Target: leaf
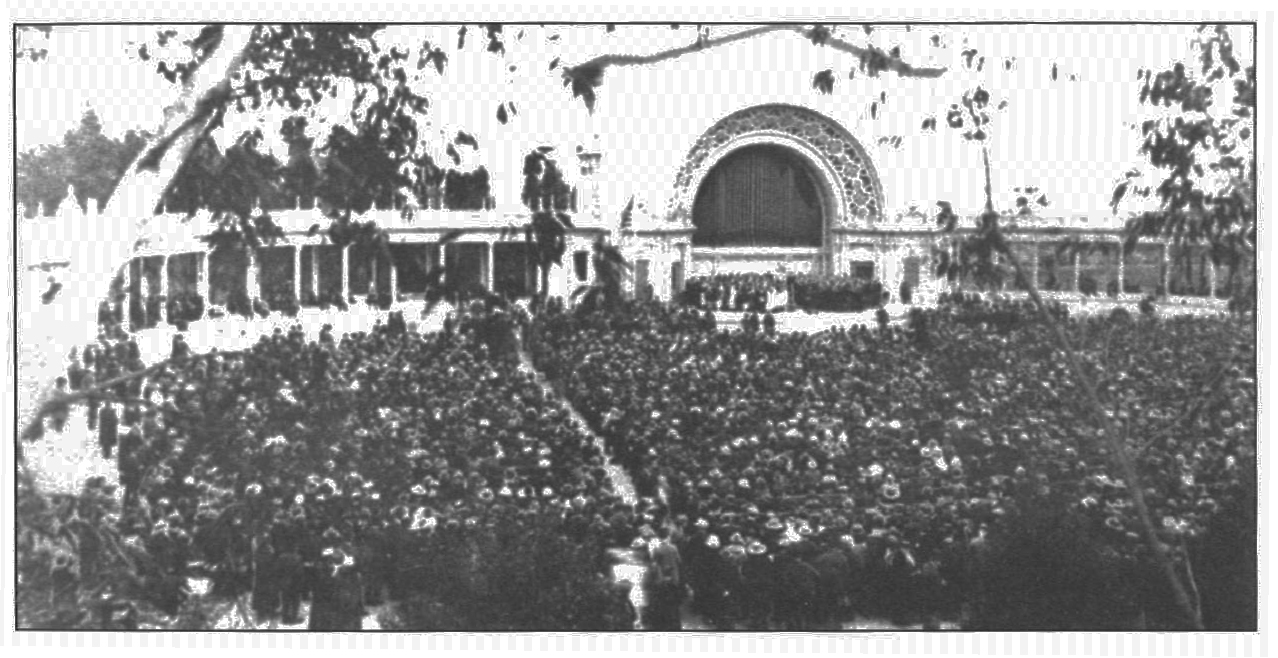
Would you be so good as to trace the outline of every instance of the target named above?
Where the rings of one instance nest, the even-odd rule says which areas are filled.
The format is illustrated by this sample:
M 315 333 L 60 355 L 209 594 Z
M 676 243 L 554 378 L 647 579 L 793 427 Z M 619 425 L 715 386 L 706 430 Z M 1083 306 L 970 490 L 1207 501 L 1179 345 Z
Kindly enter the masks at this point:
M 320 224 L 316 223 L 317 224 L 312 224 L 307 233 L 307 235 L 312 237 L 320 233 L 321 228 Z
M 446 153 L 451 160 L 455 166 L 460 165 L 460 156 L 458 152 L 453 144 L 448 144 L 446 148 Z
M 454 139 L 454 143 L 461 145 L 465 145 L 478 150 L 478 143 L 475 137 L 465 132 L 459 131 Z
M 813 44 L 819 46 L 824 45 L 831 35 L 830 28 L 824 25 L 818 24 L 813 27 L 809 32 L 809 38 Z
M 922 123 L 921 129 L 927 131 L 934 131 L 936 127 L 936 121 L 935 117 L 930 117 L 925 119 Z
M 1113 214 L 1117 215 L 1117 208 L 1128 191 L 1129 181 L 1124 181 L 1117 185 L 1113 193 L 1110 204 Z
M 448 56 L 441 48 L 435 48 L 428 56 L 432 62 L 438 73 L 442 75 L 448 60 Z
M 832 69 L 825 69 L 817 73 L 813 76 L 812 87 L 822 94 L 831 94 L 834 86 L 834 75 Z
M 596 97 L 595 90 L 602 84 L 603 70 L 599 65 L 581 65 L 564 70 L 564 86 L 571 86 L 574 98 L 581 98 L 589 111 L 593 113 Z
M 504 125 L 508 123 L 509 117 L 506 107 L 507 106 L 503 103 L 499 105 L 496 114 L 496 116 L 499 122 Z
M 1052 81 L 1057 81 L 1058 77 L 1058 67 L 1056 63 L 1053 63 L 1051 69 L 1050 73 L 1050 77 Z
M 464 25 L 458 29 L 458 36 L 457 49 L 464 49 L 465 40 L 467 29 Z
M 870 115 L 872 119 L 877 119 L 878 101 L 871 103 L 870 110 Z
M 556 56 L 549 64 L 548 70 L 552 70 L 556 69 L 559 65 L 561 58 Z
M 1044 195 L 1040 195 L 1037 201 L 1038 204 L 1045 207 L 1050 205 L 1048 199 L 1045 194 Z
M 623 230 L 629 228 L 632 224 L 632 214 L 635 202 L 633 194 L 626 205 L 621 212 L 620 217 L 620 226 Z

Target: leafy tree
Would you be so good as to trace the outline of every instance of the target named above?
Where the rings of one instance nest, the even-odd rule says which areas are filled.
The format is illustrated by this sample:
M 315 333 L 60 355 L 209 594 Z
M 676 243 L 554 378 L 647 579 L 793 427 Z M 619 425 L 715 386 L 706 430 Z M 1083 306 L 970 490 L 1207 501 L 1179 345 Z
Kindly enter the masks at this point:
M 1094 420 L 1100 441 L 1123 479 L 1132 498 L 1136 528 L 1147 558 L 1155 571 L 1161 575 L 1178 619 L 1175 625 L 1202 629 L 1202 615 L 1199 607 L 1190 597 L 1186 579 L 1180 573 L 1176 561 L 1184 562 L 1185 556 L 1170 545 L 1154 524 L 1146 498 L 1156 490 L 1147 488 L 1127 441 L 1127 433 L 1112 415 L 1112 408 L 1102 400 L 1096 373 L 1084 367 L 1079 351 L 1072 344 L 1054 311 L 1042 298 L 1016 253 L 1010 249 L 1002 228 L 1003 214 L 995 209 L 988 143 L 992 123 L 989 111 L 991 99 L 988 90 L 978 87 L 964 94 L 960 103 L 953 104 L 947 116 L 948 126 L 961 132 L 964 140 L 980 145 L 985 176 L 985 206 L 974 231 L 955 240 L 958 258 L 951 259 L 945 252 L 938 253 L 938 274 L 954 279 L 971 273 L 979 280 L 998 280 L 1008 268 L 1021 287 L 1027 291 L 1041 318 L 1051 331 L 1083 394 L 1084 407 Z M 940 201 L 937 223 L 945 233 L 956 233 L 960 219 L 948 202 Z
M 97 199 L 99 211 L 114 190 L 124 171 L 140 152 L 146 143 L 146 135 L 130 130 L 119 140 L 105 136 L 100 118 L 90 109 L 84 113 L 77 128 L 66 133 L 61 144 L 37 147 L 18 154 L 16 199 L 25 205 L 28 218 L 35 215 L 38 204 L 42 204 L 46 214 L 52 214 L 64 200 L 69 186 L 76 190 L 76 204 L 85 209 L 88 199 Z
M 100 477 L 90 478 L 78 494 L 46 495 L 39 490 L 30 469 L 20 463 L 17 473 L 17 607 L 19 628 L 37 629 L 137 629 L 140 622 L 176 615 L 187 595 L 185 579 L 176 579 L 163 572 L 141 544 L 125 539 L 119 529 L 121 509 L 113 497 L 113 488 Z
M 1115 213 L 1128 195 L 1156 201 L 1156 209 L 1140 213 L 1128 221 L 1125 247 L 1130 253 L 1140 237 L 1165 237 L 1179 244 L 1208 243 L 1214 264 L 1229 267 L 1225 290 L 1254 307 L 1255 281 L 1244 282 L 1242 275 L 1254 268 L 1256 237 L 1256 176 L 1253 144 L 1256 101 L 1255 65 L 1244 68 L 1236 57 L 1232 38 L 1225 25 L 1200 25 L 1192 46 L 1197 52 L 1198 66 L 1181 62 L 1162 72 L 1142 68 L 1138 73 L 1141 102 L 1158 111 L 1157 116 L 1143 121 L 1140 127 L 1143 142 L 1139 150 L 1156 172 L 1151 182 L 1137 170 L 1128 171 L 1115 189 L 1111 203 Z M 1225 114 L 1214 109 L 1219 91 L 1232 86 L 1229 111 Z

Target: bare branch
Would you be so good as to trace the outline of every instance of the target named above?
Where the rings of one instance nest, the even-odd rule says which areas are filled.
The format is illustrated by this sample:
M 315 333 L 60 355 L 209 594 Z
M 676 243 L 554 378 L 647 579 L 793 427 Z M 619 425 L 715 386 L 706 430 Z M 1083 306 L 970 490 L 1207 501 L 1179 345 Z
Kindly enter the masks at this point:
M 939 78 L 949 70 L 945 68 L 921 67 L 916 67 L 897 57 L 888 56 L 887 70 L 894 72 L 903 77 L 930 78 Z M 860 57 L 870 56 L 873 51 L 860 47 L 831 35 L 824 43 L 825 46 Z M 795 30 L 807 36 L 812 30 Z
M 121 400 L 105 394 L 108 390 L 122 383 L 127 383 L 139 378 L 145 377 L 170 365 L 178 365 L 199 359 L 213 356 L 246 355 L 249 351 L 220 351 L 201 354 L 194 354 L 178 359 L 167 359 L 140 370 L 130 372 L 105 381 L 88 388 L 67 393 L 51 393 L 37 408 L 31 420 L 24 428 L 21 437 L 34 436 L 36 426 L 57 409 L 94 398 L 109 402 L 117 402 L 123 404 L 135 404 L 156 406 L 149 402 L 138 399 L 132 400 Z
M 1193 605 L 1168 555 L 1168 546 L 1158 537 L 1145 497 L 1144 485 L 1115 422 L 1107 416 L 1105 406 L 1101 400 L 1095 382 L 1084 369 L 1075 349 L 1057 320 L 1053 316 L 1033 283 L 1027 286 L 1028 292 L 1044 322 L 1052 331 L 1079 383 L 1097 423 L 1104 435 L 1104 440 L 1111 457 L 1122 473 L 1133 502 L 1145 544 L 1151 554 L 1151 558 L 1163 573 L 1170 587 L 1177 608 L 1182 611 L 1193 628 L 1202 630 L 1201 614 Z M 1018 276 L 1024 276 L 1023 266 L 1016 254 L 1004 245 L 999 252 L 1007 258 Z
M 787 30 L 793 30 L 795 26 L 779 25 L 767 25 L 747 29 L 728 35 L 716 38 L 703 39 L 699 38 L 689 45 L 646 55 L 608 54 L 599 56 L 570 68 L 566 68 L 566 73 L 575 69 L 586 69 L 596 67 L 601 70 L 611 66 L 638 66 L 654 64 L 673 59 L 692 53 L 701 51 L 769 33 Z
M 609 54 L 599 56 L 570 68 L 565 68 L 565 75 L 570 75 L 572 71 L 596 68 L 602 71 L 611 66 L 638 66 L 655 64 L 747 39 L 774 32 L 791 31 L 809 39 L 814 28 L 797 25 L 765 25 L 747 29 L 731 34 L 714 38 L 698 38 L 688 45 L 645 55 Z M 948 70 L 943 68 L 915 67 L 895 57 L 887 56 L 887 69 L 905 77 L 938 78 Z M 822 45 L 859 57 L 869 57 L 875 53 L 871 49 L 859 46 L 830 35 Z

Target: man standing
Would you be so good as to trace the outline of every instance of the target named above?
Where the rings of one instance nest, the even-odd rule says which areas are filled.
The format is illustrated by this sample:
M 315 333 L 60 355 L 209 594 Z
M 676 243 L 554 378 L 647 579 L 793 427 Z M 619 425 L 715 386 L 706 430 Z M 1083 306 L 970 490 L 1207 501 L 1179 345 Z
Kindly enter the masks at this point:
M 658 540 L 651 550 L 652 556 L 650 567 L 648 602 L 650 612 L 648 630 L 675 631 L 682 629 L 680 609 L 683 598 L 682 566 L 679 551 L 671 542 L 669 527 L 661 526 L 657 531 Z

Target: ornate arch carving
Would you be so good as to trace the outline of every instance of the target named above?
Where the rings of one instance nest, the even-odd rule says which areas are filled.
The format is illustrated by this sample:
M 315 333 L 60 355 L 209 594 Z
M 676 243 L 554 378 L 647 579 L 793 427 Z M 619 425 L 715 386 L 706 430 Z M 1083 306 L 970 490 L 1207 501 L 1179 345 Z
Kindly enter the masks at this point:
M 773 143 L 794 149 L 811 162 L 824 180 L 834 200 L 832 217 L 826 218 L 830 227 L 864 226 L 881 220 L 884 206 L 883 192 L 878 174 L 862 145 L 839 123 L 813 110 L 788 104 L 765 104 L 739 110 L 718 121 L 693 144 L 676 176 L 670 207 L 670 218 L 690 222 L 692 205 L 701 182 L 712 167 L 731 151 L 752 144 Z

